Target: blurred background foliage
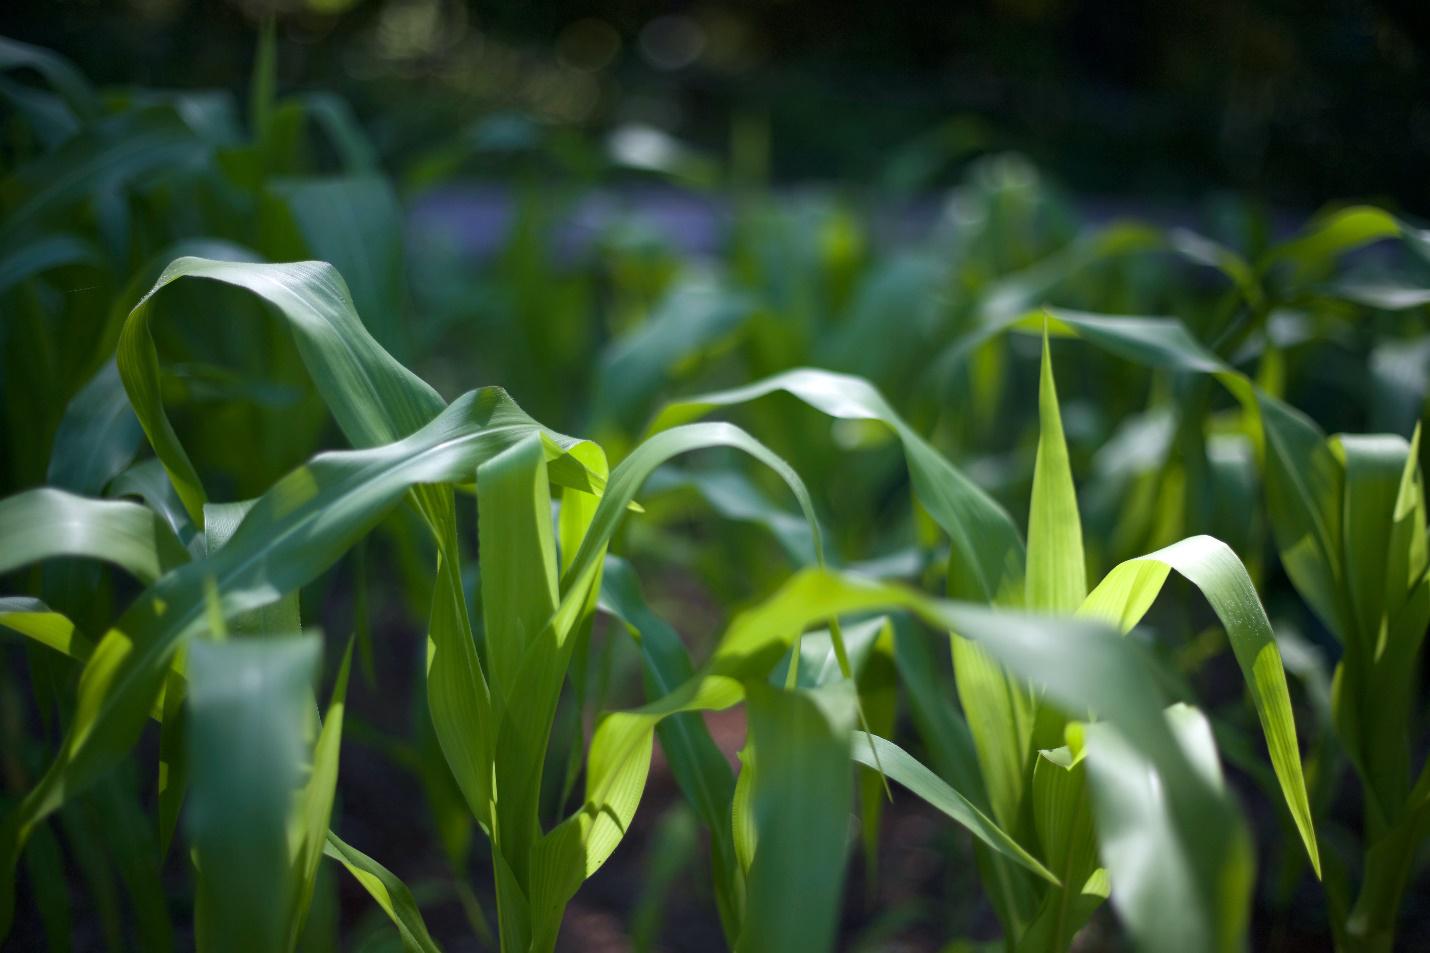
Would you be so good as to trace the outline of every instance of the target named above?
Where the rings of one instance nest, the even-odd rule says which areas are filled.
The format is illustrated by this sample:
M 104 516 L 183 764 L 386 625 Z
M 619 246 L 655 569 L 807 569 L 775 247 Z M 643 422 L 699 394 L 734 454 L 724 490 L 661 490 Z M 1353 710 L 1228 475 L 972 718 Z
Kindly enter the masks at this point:
M 1185 198 L 1212 188 L 1246 189 L 1277 203 L 1308 207 L 1351 196 L 1390 202 L 1423 212 L 1430 198 L 1421 160 L 1430 144 L 1430 10 L 1413 0 L 1209 0 L 1203 4 L 1121 4 L 1115 16 L 1092 0 L 981 0 L 948 4 L 896 3 L 872 7 L 854 0 L 550 2 L 431 0 L 19 0 L 6 5 L 7 32 L 69 54 L 99 84 L 236 88 L 250 74 L 252 26 L 271 13 L 280 23 L 280 83 L 333 90 L 353 102 L 384 158 L 405 165 L 481 117 L 510 113 L 531 117 L 550 133 L 610 130 L 628 124 L 652 125 L 708 153 L 744 155 L 742 172 L 801 182 L 949 184 L 956 173 L 951 159 L 978 149 L 1015 149 L 1077 192 Z M 579 155 L 567 155 L 571 175 L 590 170 Z

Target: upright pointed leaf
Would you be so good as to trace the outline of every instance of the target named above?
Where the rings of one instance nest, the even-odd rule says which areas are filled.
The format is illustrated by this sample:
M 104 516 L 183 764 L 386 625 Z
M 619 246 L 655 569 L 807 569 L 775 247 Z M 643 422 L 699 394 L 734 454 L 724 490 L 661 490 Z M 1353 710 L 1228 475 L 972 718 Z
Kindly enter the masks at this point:
M 1028 521 L 1027 566 L 1025 605 L 1031 609 L 1057 614 L 1074 613 L 1086 595 L 1087 585 L 1079 509 L 1059 409 L 1048 338 L 1045 330 L 1039 393 L 1039 436 Z
M 314 894 L 320 865 L 327 844 L 336 792 L 347 688 L 351 669 L 353 645 L 350 640 L 341 660 L 327 709 L 311 754 L 308 776 L 298 799 L 296 816 L 290 825 L 289 842 L 290 859 L 296 875 L 298 889 L 294 890 L 292 911 L 288 919 L 290 926 L 288 949 L 296 949 Z

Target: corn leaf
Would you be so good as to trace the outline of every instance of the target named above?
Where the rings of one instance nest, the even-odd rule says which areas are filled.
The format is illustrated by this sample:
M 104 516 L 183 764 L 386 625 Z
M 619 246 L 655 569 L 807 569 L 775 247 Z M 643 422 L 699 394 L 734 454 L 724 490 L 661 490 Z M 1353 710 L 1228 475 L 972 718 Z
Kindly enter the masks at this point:
M 1190 765 L 1196 779 L 1173 780 L 1120 728 L 1098 724 L 1085 727 L 1086 759 L 1101 855 L 1111 879 L 1111 901 L 1139 947 L 1146 950 L 1203 950 L 1230 951 L 1244 949 L 1253 874 L 1252 849 L 1244 827 L 1238 823 L 1225 832 L 1186 822 L 1175 802 L 1184 793 L 1183 784 L 1193 783 L 1217 796 L 1219 803 L 1228 804 L 1210 726 L 1199 711 L 1177 704 L 1155 719 L 1172 731 L 1179 764 Z
M 324 849 L 325 855 L 341 863 L 368 892 L 397 927 L 405 949 L 414 953 L 441 953 L 441 948 L 432 940 L 416 902 L 409 888 L 385 867 L 370 857 L 341 840 L 336 834 L 329 831 Z
M 114 361 L 108 361 L 70 402 L 55 434 L 47 476 L 49 485 L 88 495 L 99 495 L 111 479 L 127 467 L 137 451 L 142 434 L 124 391 Z
M 1059 409 L 1047 332 L 1044 336 L 1039 395 L 1039 415 L 1040 427 L 1028 521 L 1027 562 L 1025 605 L 1032 610 L 1058 614 L 1075 612 L 1088 592 L 1079 509 Z
M 99 101 L 93 89 L 80 71 L 66 59 L 43 48 L 8 38 L 0 38 L 0 71 L 11 71 L 30 68 L 40 74 L 48 85 L 64 98 L 77 117 L 92 120 L 99 112 Z
M 54 611 L 41 600 L 29 597 L 0 597 L 0 625 L 79 662 L 85 662 L 93 650 L 93 643 L 75 628 L 74 623 L 64 615 Z
M 1202 591 L 1224 626 L 1258 714 L 1282 793 L 1315 871 L 1320 874 L 1320 858 L 1303 774 L 1284 666 L 1269 621 L 1244 566 L 1227 545 L 1211 537 L 1199 535 L 1118 565 L 1087 598 L 1078 614 L 1114 623 L 1125 632 L 1137 624 L 1160 592 L 1169 571 L 1174 569 Z
M 288 922 L 290 930 L 287 949 L 296 949 L 313 897 L 321 862 L 327 843 L 336 791 L 347 688 L 351 669 L 353 646 L 350 640 L 342 657 L 327 709 L 312 751 L 307 778 L 298 799 L 296 816 L 290 822 L 288 842 L 290 859 L 297 881 Z
M 880 763 L 887 776 L 962 826 L 989 847 L 1052 884 L 1059 883 L 1058 875 L 1053 873 L 967 798 L 894 743 L 884 738 L 868 736 L 856 731 L 852 754 L 855 761 L 868 767 L 875 767 L 870 747 L 878 751 Z
M 272 265 L 180 258 L 167 267 L 152 289 L 131 311 L 121 333 L 117 356 L 119 370 L 135 412 L 194 522 L 201 525 L 205 496 L 199 478 L 171 426 L 160 399 L 158 358 L 148 326 L 151 298 L 170 283 L 185 277 L 206 278 L 248 289 L 273 305 L 293 330 L 300 353 L 319 392 L 348 439 L 358 448 L 392 442 L 417 430 L 440 412 L 444 404 L 434 390 L 393 359 L 364 329 L 343 279 L 332 266 L 317 262 Z
M 380 176 L 368 174 L 306 178 L 283 178 L 269 183 L 262 210 L 263 224 L 268 240 L 264 246 L 276 260 L 309 256 L 331 264 L 348 283 L 357 313 L 365 317 L 365 326 L 382 347 L 401 358 L 407 349 L 404 333 L 405 277 L 403 272 L 402 213 L 390 183 Z
M 647 430 L 651 433 L 704 416 L 717 409 L 742 404 L 779 391 L 789 393 L 819 411 L 837 419 L 881 421 L 895 432 L 902 444 L 914 491 L 935 522 L 954 542 L 949 565 L 950 593 L 956 597 L 1015 604 L 1021 591 L 1024 569 L 1024 547 L 1015 526 L 1004 510 L 943 457 L 900 417 L 873 386 L 861 378 L 810 369 L 798 369 L 774 376 L 747 386 L 688 398 L 665 405 Z
M 52 150 L 16 169 L 0 181 L 0 205 L 7 211 L 0 232 L 0 247 L 18 247 L 39 223 L 61 220 L 63 212 L 91 196 L 118 188 L 159 171 L 188 163 L 204 155 L 205 147 L 170 108 L 135 109 L 93 122 Z
M 1343 566 L 1349 626 L 1345 633 L 1346 647 L 1338 673 L 1333 707 L 1338 730 L 1354 763 L 1365 777 L 1377 825 L 1397 817 L 1411 787 L 1409 753 L 1401 728 L 1411 720 L 1415 662 L 1430 621 L 1430 607 L 1426 603 L 1427 541 L 1424 493 L 1418 458 L 1419 428 L 1410 442 L 1393 435 L 1341 435 L 1327 444 L 1344 469 L 1342 513 Z
M 1026 770 L 1033 753 L 1033 738 L 1036 707 L 1026 687 L 1008 676 L 984 647 L 955 633 L 951 639 L 953 667 L 960 705 L 965 715 L 994 817 L 1007 828 L 1018 829 L 1026 781 Z
M 524 890 L 532 846 L 540 834 L 538 807 L 546 749 L 570 650 L 562 651 L 562 634 L 547 624 L 558 606 L 558 572 L 547 467 L 540 438 L 533 434 L 482 463 L 477 470 L 479 528 L 483 570 L 480 581 L 495 723 L 492 744 L 494 799 L 491 827 L 494 853 L 498 853 L 514 878 L 513 890 Z M 529 933 L 530 926 L 511 923 L 512 904 L 502 906 L 502 928 L 508 940 Z M 493 724 L 478 724 L 467 730 L 493 732 Z
M 697 713 L 668 716 L 657 728 L 661 746 L 680 789 L 710 833 L 712 871 L 718 907 L 727 938 L 734 938 L 743 919 L 744 883 L 734 855 L 731 812 L 735 781 L 728 763 Z M 693 669 L 679 634 L 647 606 L 631 566 L 615 556 L 608 556 L 603 574 L 600 606 L 616 617 L 639 643 L 647 698 L 652 701 L 665 696 L 693 676 Z
M 747 686 L 750 732 L 760 763 L 751 794 L 757 844 L 748 876 L 746 920 L 735 949 L 747 953 L 771 950 L 817 953 L 833 948 L 845 870 L 845 833 L 853 800 L 849 763 L 849 737 L 857 721 L 857 703 L 853 686 L 845 681 L 810 690 L 787 691 L 756 682 Z M 800 890 L 786 889 L 797 882 Z
M 292 895 L 298 884 L 288 855 L 288 817 L 301 780 L 312 677 L 320 655 L 320 639 L 308 636 L 193 642 L 188 656 L 189 760 L 191 787 L 187 820 L 199 867 L 196 917 L 198 946 L 205 951 L 278 950 L 287 946 Z
M 1098 875 L 1096 839 L 1082 753 L 1066 747 L 1040 751 L 1034 767 L 1032 793 L 1035 828 L 1042 854 L 1062 882 L 1045 894 L 1038 910 L 1017 943 L 1018 951 L 1066 950 L 1074 936 L 1106 897 L 1105 874 Z
M 117 566 L 143 582 L 152 583 L 170 569 L 188 562 L 189 554 L 162 519 L 146 507 L 130 502 L 91 499 L 56 489 L 43 488 L 25 491 L 0 501 L 0 574 L 52 558 L 69 557 L 103 560 Z

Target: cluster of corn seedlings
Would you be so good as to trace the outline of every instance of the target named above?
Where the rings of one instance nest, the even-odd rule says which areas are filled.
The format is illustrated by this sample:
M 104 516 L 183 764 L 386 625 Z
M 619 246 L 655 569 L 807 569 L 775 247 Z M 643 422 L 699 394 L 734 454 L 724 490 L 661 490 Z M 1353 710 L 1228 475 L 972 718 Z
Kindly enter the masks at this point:
M 1336 269 L 1344 253 L 1387 237 L 1423 257 L 1430 238 L 1377 208 L 1342 209 L 1250 259 L 1194 233 L 1116 224 L 1053 249 L 985 244 L 894 260 L 859 286 L 856 239 L 805 248 L 798 225 L 753 213 L 726 277 L 639 281 L 616 297 L 616 333 L 598 362 L 558 341 L 574 317 L 535 245 L 518 233 L 510 257 L 529 272 L 509 289 L 530 347 L 502 381 L 446 400 L 399 357 L 461 390 L 461 364 L 406 326 L 397 197 L 338 103 L 274 97 L 271 44 L 262 46 L 246 132 L 226 98 L 141 96 L 106 104 L 56 56 L 6 41 L 0 65 L 47 81 L 0 89 L 23 107 L 25 161 L 5 177 L 0 247 L 7 422 L 0 521 L 0 626 L 24 643 L 28 688 L 7 668 L 5 692 L 40 713 L 36 734 L 9 725 L 0 836 L 0 938 L 13 928 L 18 897 L 57 949 L 67 946 L 66 856 L 123 899 L 104 925 L 110 947 L 174 945 L 161 866 L 179 849 L 192 876 L 194 944 L 201 950 L 319 949 L 324 859 L 351 873 L 411 949 L 436 950 L 416 893 L 341 832 L 339 769 L 349 671 L 371 653 L 372 633 L 325 639 L 299 594 L 375 552 L 389 554 L 425 632 L 423 684 L 432 751 L 416 756 L 454 868 L 462 869 L 474 826 L 490 853 L 490 897 L 467 895 L 475 930 L 504 951 L 553 950 L 567 906 L 635 824 L 657 741 L 709 849 L 709 891 L 731 949 L 821 951 L 836 947 L 855 814 L 871 867 L 887 798 L 918 797 L 971 835 L 978 874 L 1009 951 L 1065 950 L 1102 906 L 1142 950 L 1227 950 L 1245 945 L 1257 881 L 1253 834 L 1222 757 L 1265 782 L 1258 807 L 1285 819 L 1291 866 L 1320 881 L 1337 945 L 1387 951 L 1430 824 L 1430 768 L 1416 764 L 1418 656 L 1430 613 L 1421 448 L 1426 342 L 1392 328 L 1371 359 L 1393 435 L 1327 437 L 1291 403 L 1295 347 L 1360 307 L 1416 328 L 1428 296 L 1404 276 L 1348 281 Z M 1256 739 L 1217 722 L 1143 624 L 1175 570 L 1215 617 L 1243 679 Z M 1086 388 L 1141 451 L 1093 467 L 1102 486 L 1080 493 L 1054 376 L 1056 352 L 1115 379 Z M 1286 656 L 1319 717 L 1297 728 L 1281 650 L 1256 588 L 1270 547 L 1304 603 L 1343 647 L 1331 678 L 1295 639 Z M 669 564 L 728 592 L 729 623 L 698 658 L 644 595 L 637 571 Z M 1225 284 L 1181 319 L 1095 312 L 1137 308 L 1137 282 L 1097 277 L 1132 255 L 1212 271 Z M 588 694 L 600 616 L 638 657 L 644 706 L 610 712 Z M 661 503 L 693 492 L 719 515 L 770 530 L 787 565 L 739 535 L 682 548 Z M 974 459 L 982 441 L 1027 461 L 1023 521 L 952 461 Z M 698 713 L 744 705 L 749 730 L 734 771 Z M 593 440 L 568 437 L 528 416 L 516 399 L 567 420 L 589 381 Z M 344 171 L 318 174 L 304 150 L 306 122 L 330 135 Z M 1332 809 L 1349 770 L 1363 790 L 1364 823 L 1347 832 Z M 1029 442 L 1003 446 L 1009 426 L 999 406 L 1035 405 Z M 992 184 L 990 209 L 1043 223 Z M 1121 392 L 1138 366 L 1151 374 L 1134 407 Z M 332 420 L 347 448 L 313 454 Z M 1035 375 L 1019 365 L 1020 348 L 1041 340 Z M 725 410 L 748 417 L 749 429 L 700 419 Z M 737 385 L 675 400 L 698 379 Z M 352 599 L 381 586 L 359 574 Z M 836 214 L 835 235 L 859 234 Z

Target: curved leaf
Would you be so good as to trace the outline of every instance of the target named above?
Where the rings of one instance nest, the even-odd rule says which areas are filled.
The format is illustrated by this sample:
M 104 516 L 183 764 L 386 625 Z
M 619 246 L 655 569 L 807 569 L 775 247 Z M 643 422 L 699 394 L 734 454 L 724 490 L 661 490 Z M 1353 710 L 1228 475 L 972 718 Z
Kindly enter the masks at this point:
M 130 313 L 121 332 L 117 354 L 118 367 L 137 417 L 196 525 L 202 525 L 202 504 L 207 500 L 196 472 L 173 430 L 160 399 L 158 357 L 148 328 L 150 299 L 166 286 L 183 277 L 206 278 L 248 289 L 273 305 L 289 324 L 316 387 L 351 443 L 358 448 L 393 442 L 419 429 L 443 409 L 443 402 L 434 390 L 393 359 L 367 332 L 357 314 L 350 293 L 336 269 L 325 263 L 257 264 L 184 257 L 173 262 Z
M 1124 562 L 1112 570 L 1083 603 L 1078 615 L 1101 619 L 1128 631 L 1139 622 L 1159 593 L 1170 570 L 1174 569 L 1198 587 L 1221 620 L 1251 695 L 1266 738 L 1272 764 L 1286 802 L 1318 877 L 1320 873 L 1319 854 L 1302 767 L 1284 668 L 1269 621 L 1244 566 L 1228 546 L 1210 536 L 1191 537 L 1149 555 Z
M 410 890 L 388 869 L 367 855 L 344 842 L 335 833 L 329 832 L 324 849 L 325 855 L 341 863 L 368 892 L 397 927 L 405 949 L 417 953 L 441 953 L 441 949 L 432 939 Z
M 22 492 L 0 501 L 0 574 L 48 559 L 62 557 L 96 559 L 112 563 L 146 583 L 153 582 L 170 569 L 188 562 L 189 555 L 160 516 L 144 506 L 129 502 L 86 498 L 57 489 L 41 488 Z
M 893 429 L 901 442 L 915 493 L 936 523 L 953 541 L 949 570 L 951 595 L 1015 605 L 1019 600 L 1024 571 L 1024 546 L 1012 519 L 986 493 L 953 466 L 900 417 L 873 386 L 861 378 L 806 368 L 785 372 L 744 387 L 699 395 L 665 405 L 647 430 L 652 433 L 705 415 L 716 409 L 741 404 L 783 390 L 823 413 L 837 419 L 878 420 Z

